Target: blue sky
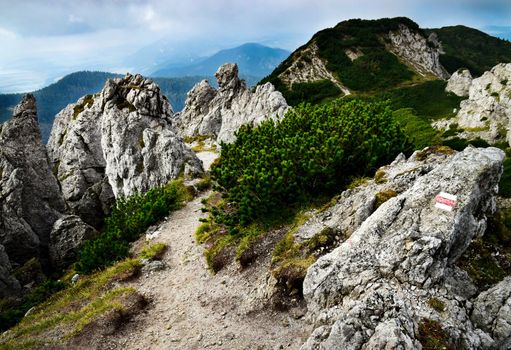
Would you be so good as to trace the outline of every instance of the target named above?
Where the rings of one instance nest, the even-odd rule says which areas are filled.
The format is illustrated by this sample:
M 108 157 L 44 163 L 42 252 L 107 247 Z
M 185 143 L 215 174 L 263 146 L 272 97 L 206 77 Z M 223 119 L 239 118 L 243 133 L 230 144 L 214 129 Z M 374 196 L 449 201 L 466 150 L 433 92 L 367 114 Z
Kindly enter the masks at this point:
M 401 16 L 410 17 L 424 27 L 435 27 L 462 24 L 484 30 L 492 34 L 511 37 L 511 0 L 355 0 L 250 0 L 111 0 L 107 1 L 91 0 L 25 0 L 14 2 L 10 0 L 0 0 L 0 92 L 29 91 L 43 86 L 70 72 L 83 69 L 121 72 L 142 70 L 141 61 L 151 66 L 156 59 L 179 59 L 209 54 L 219 49 L 233 47 L 246 42 L 258 42 L 291 50 L 307 41 L 315 32 L 349 18 L 375 18 Z

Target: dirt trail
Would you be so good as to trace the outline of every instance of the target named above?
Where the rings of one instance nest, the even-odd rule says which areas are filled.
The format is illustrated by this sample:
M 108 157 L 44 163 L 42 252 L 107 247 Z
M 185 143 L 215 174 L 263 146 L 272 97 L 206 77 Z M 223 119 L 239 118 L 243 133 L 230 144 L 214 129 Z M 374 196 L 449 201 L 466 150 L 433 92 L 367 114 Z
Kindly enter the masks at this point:
M 202 247 L 195 243 L 194 233 L 200 223 L 198 219 L 204 215 L 201 211 L 201 200 L 208 195 L 204 194 L 190 202 L 183 208 L 173 213 L 156 231 L 160 233 L 151 242 L 164 242 L 170 247 L 163 259 L 166 269 L 145 274 L 132 285 L 152 300 L 147 312 L 137 316 L 124 329 L 109 340 L 106 348 L 119 349 L 201 349 L 205 348 L 218 349 L 298 349 L 310 328 L 305 322 L 301 314 L 281 312 L 266 309 L 256 296 L 261 296 L 268 274 L 269 256 L 263 257 L 251 267 L 240 271 L 236 264 L 232 264 L 214 276 L 207 270 Z M 209 160 L 211 155 L 201 155 Z

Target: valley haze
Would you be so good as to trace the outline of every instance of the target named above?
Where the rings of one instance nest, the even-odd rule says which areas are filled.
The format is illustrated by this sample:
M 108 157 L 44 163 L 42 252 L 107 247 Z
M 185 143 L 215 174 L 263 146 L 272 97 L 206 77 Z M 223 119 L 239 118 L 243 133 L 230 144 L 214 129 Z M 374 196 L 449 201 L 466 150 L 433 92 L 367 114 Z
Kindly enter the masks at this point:
M 0 58 L 0 93 L 28 92 L 39 89 L 72 72 L 85 70 L 102 71 L 125 74 L 126 72 L 148 74 L 164 62 L 183 64 L 247 42 L 255 42 L 292 51 L 305 42 L 317 31 L 349 18 L 375 18 L 405 16 L 412 18 L 423 27 L 430 28 L 460 24 L 481 29 L 493 35 L 509 38 L 511 18 L 511 2 L 504 0 L 463 0 L 454 2 L 435 0 L 388 0 L 380 1 L 366 0 L 356 1 L 320 0 L 312 2 L 307 0 L 282 0 L 278 1 L 260 0 L 250 2 L 229 0 L 215 2 L 200 0 L 190 2 L 154 0 L 99 1 L 31 0 L 16 2 L 0 0 L 0 43 L 2 47 Z

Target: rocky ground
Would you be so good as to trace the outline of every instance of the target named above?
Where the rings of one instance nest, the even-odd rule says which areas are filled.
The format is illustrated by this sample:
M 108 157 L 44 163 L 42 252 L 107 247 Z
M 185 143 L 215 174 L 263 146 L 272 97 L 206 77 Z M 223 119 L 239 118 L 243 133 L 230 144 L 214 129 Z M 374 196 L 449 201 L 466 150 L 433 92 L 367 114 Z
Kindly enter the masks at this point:
M 220 349 L 298 349 L 311 331 L 310 327 L 304 320 L 304 310 L 296 308 L 286 312 L 278 312 L 264 306 L 261 287 L 269 277 L 269 254 L 245 270 L 238 270 L 237 264 L 232 264 L 215 275 L 208 271 L 203 255 L 204 247 L 196 244 L 194 237 L 194 233 L 200 223 L 198 219 L 206 214 L 201 213 L 201 200 L 210 194 L 205 193 L 188 203 L 185 207 L 169 216 L 168 220 L 152 230 L 150 243 L 163 242 L 170 246 L 162 261 L 165 265 L 164 269 L 144 273 L 140 279 L 132 282 L 132 286 L 150 299 L 151 303 L 146 312 L 138 315 L 119 333 L 103 339 L 101 349 L 201 349 L 205 348 Z M 210 152 L 201 152 L 198 157 L 211 160 L 215 155 Z M 147 236 L 135 244 L 143 245 Z

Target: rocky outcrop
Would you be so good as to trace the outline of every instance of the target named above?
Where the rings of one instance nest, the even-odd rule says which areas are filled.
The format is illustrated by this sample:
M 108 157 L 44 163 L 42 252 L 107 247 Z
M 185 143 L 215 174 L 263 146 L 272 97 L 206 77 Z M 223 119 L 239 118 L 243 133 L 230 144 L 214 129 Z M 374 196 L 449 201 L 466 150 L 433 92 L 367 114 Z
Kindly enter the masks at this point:
M 37 119 L 35 98 L 31 95 L 26 95 L 20 103 L 15 107 L 12 119 L 1 126 L 0 135 L 0 216 L 2 224 L 0 226 L 0 244 L 3 245 L 11 263 L 15 266 L 21 265 L 33 257 L 47 258 L 50 233 L 54 223 L 66 209 L 65 203 L 61 195 L 57 181 L 53 175 L 45 148 L 42 142 Z
M 469 89 L 468 99 L 461 102 L 460 109 L 455 118 L 438 121 L 432 125 L 438 129 L 447 130 L 454 124 L 458 127 L 458 137 L 462 138 L 473 139 L 478 137 L 492 144 L 505 141 L 511 144 L 511 134 L 509 133 L 511 118 L 511 63 L 506 64 L 498 64 L 489 71 L 484 73 L 480 78 L 473 79 Z
M 309 83 L 324 80 L 328 80 L 335 84 L 338 88 L 339 87 L 344 95 L 349 95 L 350 91 L 327 69 L 327 63 L 319 54 L 319 50 L 316 43 L 313 43 L 301 51 L 299 55 L 297 54 L 295 59 L 289 68 L 288 68 L 278 76 L 281 81 L 288 86 L 291 86 L 296 83 Z M 346 50 L 346 54 L 352 61 L 364 54 L 358 50 L 351 50 Z
M 428 41 L 422 34 L 417 31 L 413 31 L 404 24 L 400 24 L 398 30 L 389 32 L 386 41 L 386 47 L 392 52 L 409 64 L 418 72 L 423 75 L 433 75 L 441 79 L 445 79 L 449 78 L 449 74 L 440 63 L 439 59 L 441 51 L 436 41 Z
M 78 250 L 85 241 L 96 238 L 99 233 L 91 226 L 83 222 L 78 216 L 72 215 L 65 215 L 56 221 L 50 235 L 50 259 L 53 266 L 57 268 L 62 268 L 76 261 Z
M 344 242 L 331 252 L 321 257 L 309 269 L 302 287 L 310 318 L 316 328 L 301 349 L 373 349 L 390 348 L 413 349 L 421 347 L 425 322 L 434 322 L 448 335 L 445 340 L 451 347 L 468 349 L 495 348 L 504 341 L 501 334 L 511 320 L 506 309 L 498 308 L 496 304 L 507 305 L 509 280 L 504 280 L 496 292 L 488 291 L 488 298 L 482 294 L 477 298 L 477 291 L 466 274 L 453 265 L 474 237 L 482 236 L 486 227 L 486 215 L 495 210 L 495 197 L 502 168 L 503 152 L 495 148 L 482 149 L 468 148 L 457 154 L 448 148 L 434 148 L 416 152 L 407 161 L 402 155 L 392 164 L 379 170 L 375 179 L 341 195 L 336 204 L 324 211 L 296 231 L 295 236 L 305 239 L 328 226 L 344 237 Z M 482 327 L 471 315 L 473 303 L 477 304 L 478 299 L 485 314 L 484 319 L 500 319 L 501 328 Z M 436 196 L 443 191 L 457 196 L 452 212 L 436 208 Z M 433 299 L 443 307 L 441 312 L 431 306 Z M 494 305 L 492 309 L 485 304 Z
M 469 90 L 472 83 L 473 77 L 468 69 L 461 69 L 452 74 L 452 75 L 449 79 L 445 91 L 447 92 L 451 92 L 461 97 L 469 97 Z
M 144 192 L 154 187 L 162 185 L 184 172 L 195 174 L 202 173 L 201 163 L 192 151 L 187 148 L 180 137 L 176 135 L 170 124 L 173 113 L 171 106 L 155 83 L 138 75 L 128 75 L 124 78 L 108 80 L 103 90 L 99 94 L 82 97 L 76 104 L 69 106 L 57 115 L 48 144 L 49 154 L 65 199 L 74 213 L 82 217 L 84 221 L 96 227 L 101 224 L 100 219 L 106 215 L 115 198 L 128 196 L 137 192 Z
M 277 91 L 270 83 L 257 86 L 255 92 L 250 91 L 246 86 L 244 81 L 240 80 L 238 76 L 238 68 L 236 64 L 223 64 L 215 74 L 218 81 L 219 90 L 212 88 L 206 80 L 202 81 L 193 88 L 188 94 L 184 109 L 174 117 L 174 125 L 183 137 L 208 136 L 213 138 L 220 142 L 232 143 L 235 139 L 234 135 L 241 125 L 252 123 L 256 125 L 267 119 L 278 119 L 284 116 L 288 108 L 287 104 L 281 93 Z
M 472 322 L 489 334 L 492 338 L 496 340 L 499 349 L 508 349 L 511 345 L 511 277 L 508 277 L 492 288 L 482 293 L 475 299 L 474 303 L 473 312 L 471 316 Z

